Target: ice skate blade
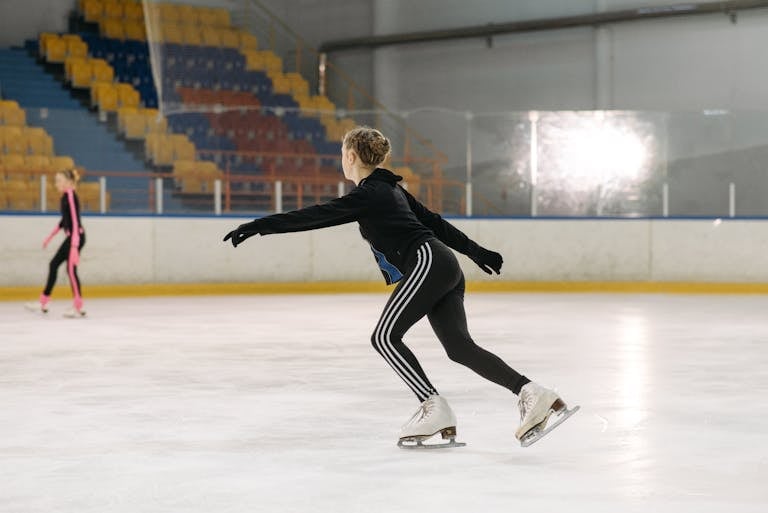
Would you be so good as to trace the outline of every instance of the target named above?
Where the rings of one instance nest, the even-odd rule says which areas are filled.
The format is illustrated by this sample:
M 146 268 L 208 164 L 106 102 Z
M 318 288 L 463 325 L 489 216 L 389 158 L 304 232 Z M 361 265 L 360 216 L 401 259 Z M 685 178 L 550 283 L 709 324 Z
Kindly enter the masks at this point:
M 423 435 L 403 437 L 398 442 L 398 447 L 405 449 L 439 449 L 457 447 L 462 447 L 466 445 L 466 443 L 458 442 L 455 441 L 456 433 L 456 428 L 452 426 L 430 435 Z M 426 441 L 439 433 L 443 440 L 447 440 L 449 441 L 444 443 L 426 444 L 422 442 Z
M 435 449 L 442 449 L 466 446 L 466 443 L 461 442 L 457 442 L 452 438 L 446 443 L 427 444 L 423 443 L 423 439 L 414 440 L 410 438 L 406 439 L 400 439 L 397 444 L 399 448 L 412 450 Z
M 581 406 L 576 406 L 571 409 L 564 408 L 557 412 L 553 423 L 543 428 L 547 423 L 550 416 L 538 425 L 534 427 L 521 437 L 520 442 L 521 447 L 529 447 L 545 436 L 562 423 L 579 410 Z

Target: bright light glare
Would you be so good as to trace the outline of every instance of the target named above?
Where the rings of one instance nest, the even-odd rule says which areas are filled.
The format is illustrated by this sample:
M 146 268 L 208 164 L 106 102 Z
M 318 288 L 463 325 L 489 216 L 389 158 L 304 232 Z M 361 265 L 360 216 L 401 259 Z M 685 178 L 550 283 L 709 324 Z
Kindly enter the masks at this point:
M 602 183 L 617 181 L 633 181 L 638 179 L 643 171 L 648 157 L 642 142 L 635 134 L 609 125 L 599 122 L 594 125 L 576 129 L 566 134 L 562 141 L 562 158 L 566 164 L 564 170 L 574 182 L 580 182 L 587 187 L 592 187 Z
M 649 152 L 640 136 L 634 132 L 629 124 L 615 119 L 607 119 L 603 116 L 596 115 L 589 118 L 563 119 L 548 137 L 552 144 L 548 149 L 554 153 L 553 158 L 562 180 L 572 189 L 590 189 L 597 186 L 638 181 L 647 170 L 649 159 Z

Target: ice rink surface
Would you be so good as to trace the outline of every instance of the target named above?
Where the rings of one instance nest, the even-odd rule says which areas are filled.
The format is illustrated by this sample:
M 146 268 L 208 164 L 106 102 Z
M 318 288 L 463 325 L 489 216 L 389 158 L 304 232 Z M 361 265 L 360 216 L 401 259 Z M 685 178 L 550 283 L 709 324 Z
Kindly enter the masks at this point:
M 439 451 L 405 451 L 395 447 L 397 431 L 419 405 L 406 387 L 371 347 L 369 337 L 386 299 L 385 295 L 256 296 L 86 300 L 87 320 L 61 319 L 67 300 L 54 301 L 48 316 L 30 314 L 18 303 L 0 302 L 0 512 L 9 513 L 417 512 L 422 513 L 483 512 L 768 512 L 768 296 L 468 294 L 469 327 L 476 341 L 534 380 L 557 389 L 570 406 L 580 404 L 582 410 L 538 444 L 522 450 L 512 434 L 519 423 L 515 396 L 447 359 L 424 320 L 405 339 L 458 416 L 458 438 L 468 447 Z

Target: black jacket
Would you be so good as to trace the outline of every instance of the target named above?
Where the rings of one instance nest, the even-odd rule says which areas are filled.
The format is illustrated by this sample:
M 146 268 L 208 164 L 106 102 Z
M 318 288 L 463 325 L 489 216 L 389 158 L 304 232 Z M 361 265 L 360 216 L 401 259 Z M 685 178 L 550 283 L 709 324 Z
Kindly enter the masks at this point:
M 339 225 L 355 221 L 359 223 L 361 234 L 369 243 L 388 285 L 399 281 L 412 251 L 423 241 L 435 237 L 453 249 L 471 257 L 476 255 L 481 248 L 462 232 L 447 222 L 439 215 L 430 211 L 397 183 L 403 178 L 385 169 L 378 168 L 347 194 L 329 202 L 285 213 L 271 215 L 255 220 L 249 230 L 262 235 L 304 231 Z
M 63 228 L 69 236 L 75 228 L 79 233 L 83 233 L 83 227 L 80 216 L 80 204 L 79 199 L 74 190 L 69 190 L 64 192 L 61 197 L 60 202 L 61 220 L 58 227 Z

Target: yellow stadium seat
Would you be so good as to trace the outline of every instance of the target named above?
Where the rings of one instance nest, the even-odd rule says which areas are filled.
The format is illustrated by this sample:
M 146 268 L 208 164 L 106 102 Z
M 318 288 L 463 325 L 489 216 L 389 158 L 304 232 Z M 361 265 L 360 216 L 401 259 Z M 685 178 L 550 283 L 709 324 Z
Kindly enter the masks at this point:
M 123 4 L 115 0 L 105 0 L 103 4 L 103 13 L 104 17 L 116 19 L 123 19 L 124 13 Z
M 211 11 L 213 21 L 212 25 L 217 26 L 221 28 L 226 28 L 230 27 L 230 14 L 228 10 L 221 8 L 212 8 Z
M 112 82 L 114 79 L 114 70 L 110 64 L 105 60 L 101 59 L 90 59 L 89 61 L 91 68 L 92 82 Z
M 0 103 L 0 124 L 11 126 L 22 126 L 26 125 L 26 112 L 18 106 L 18 103 L 14 101 L 2 100 Z
M 124 20 L 142 21 L 144 17 L 143 8 L 142 4 L 139 2 L 125 2 L 124 5 Z
M 46 56 L 47 45 L 50 40 L 59 38 L 58 34 L 46 32 L 44 32 L 39 35 L 38 41 L 39 43 L 39 56 L 42 57 Z
M 125 116 L 123 133 L 125 134 L 126 139 L 133 140 L 137 140 L 144 139 L 146 132 L 147 134 L 144 116 L 141 112 L 135 112 Z
M 91 102 L 91 107 L 96 107 L 98 104 L 99 97 L 102 91 L 107 88 L 112 86 L 112 82 L 94 82 L 91 86 L 90 92 Z
M 295 96 L 309 96 L 309 84 L 300 73 L 292 72 L 284 74 L 286 75 L 284 76 L 289 80 L 291 93 Z
M 22 127 L 0 125 L 0 154 L 8 153 L 5 147 L 6 141 L 12 139 L 20 137 L 23 129 Z
M 198 11 L 196 7 L 187 5 L 178 6 L 178 21 L 183 24 L 188 25 L 195 25 L 199 24 L 199 20 Z
M 3 143 L 3 151 L 7 154 L 28 154 L 28 149 L 27 138 L 19 126 L 17 131 L 6 131 Z
M 0 100 L 0 109 L 20 109 L 20 106 L 17 101 L 13 100 Z
M 103 18 L 100 22 L 100 31 L 102 36 L 104 37 L 116 39 L 124 39 L 125 35 L 124 30 L 124 26 L 122 20 L 113 18 Z
M 118 105 L 118 99 L 117 92 L 113 84 L 109 82 L 96 82 L 91 89 L 91 102 L 93 106 L 98 106 L 100 111 L 112 112 L 116 112 Z
M 24 169 L 24 155 L 17 153 L 8 153 L 10 154 L 0 155 L 0 162 L 2 162 L 6 175 L 18 172 Z
M 122 133 L 125 128 L 125 120 L 128 115 L 137 113 L 138 109 L 134 107 L 120 107 L 117 111 L 118 131 Z
M 51 172 L 58 172 L 63 171 L 74 168 L 74 161 L 71 157 L 65 156 L 55 156 L 50 158 Z
M 145 127 L 146 133 L 166 133 L 167 131 L 168 123 L 166 118 L 159 115 L 158 109 L 145 109 L 144 112 Z
M 62 63 L 65 61 L 67 49 L 66 42 L 60 38 L 51 38 L 47 40 L 46 47 L 46 61 L 53 63 Z
M 285 94 L 290 93 L 291 89 L 291 83 L 289 79 L 280 73 L 270 75 L 273 85 L 273 89 L 275 93 Z
M 145 141 L 145 148 L 148 160 L 159 166 L 168 166 L 172 165 L 174 158 L 174 148 L 170 136 L 163 134 L 148 134 Z
M 182 44 L 184 40 L 184 36 L 182 30 L 180 26 L 174 23 L 164 23 L 160 25 L 160 33 L 156 36 L 159 36 L 156 38 L 167 43 Z
M 8 205 L 6 192 L 2 188 L 2 184 L 0 184 L 0 210 L 3 210 L 8 209 Z
M 221 46 L 227 48 L 235 48 L 235 49 L 240 47 L 240 37 L 237 31 L 230 29 L 220 29 L 219 34 L 221 42 Z
M 173 147 L 173 160 L 194 160 L 196 151 L 195 145 L 190 141 L 186 135 L 174 134 L 170 136 L 170 142 Z
M 80 40 L 68 40 L 67 43 L 67 57 L 79 57 L 83 58 L 87 57 L 88 51 L 88 46 L 84 41 Z
M 198 13 L 199 23 L 201 26 L 212 27 L 216 25 L 216 17 L 211 8 L 201 7 L 197 9 Z
M 258 46 L 258 42 L 257 37 L 245 31 L 241 31 L 237 34 L 239 34 L 239 41 L 240 39 L 239 48 L 242 50 L 257 50 Z
M 75 63 L 80 62 L 84 62 L 88 60 L 86 58 L 78 57 L 67 57 L 65 60 L 65 75 L 66 81 L 72 82 L 72 68 Z
M 36 210 L 38 208 L 39 192 L 33 189 L 26 189 L 28 190 L 19 191 L 11 194 L 11 191 L 7 191 L 7 202 L 9 210 L 22 211 Z
M 130 40 L 145 41 L 146 37 L 145 24 L 141 21 L 125 21 L 124 26 L 124 34 L 126 39 Z
M 125 83 L 120 83 L 115 85 L 118 97 L 118 107 L 130 107 L 137 108 L 140 103 L 140 96 L 138 92 L 131 84 Z
M 83 0 L 80 6 L 80 11 L 83 15 L 86 22 L 98 22 L 102 18 L 103 12 L 103 4 L 101 0 Z
M 27 171 L 33 172 L 36 174 L 44 174 L 50 172 L 50 161 L 49 157 L 41 155 L 28 155 L 24 157 L 24 164 Z
M 78 58 L 73 58 L 67 61 L 67 65 L 69 66 L 69 75 L 71 84 L 73 88 L 79 88 L 86 89 L 90 88 L 93 81 L 92 74 L 92 68 L 90 64 L 87 60 Z
M 218 30 L 212 27 L 202 27 L 201 33 L 202 37 L 202 44 L 208 46 L 220 46 L 221 42 L 219 32 Z
M 178 6 L 171 4 L 159 4 L 160 16 L 161 20 L 168 22 L 176 23 L 180 21 L 180 11 Z
M 50 156 L 53 154 L 53 147 L 52 138 L 47 134 L 43 128 L 35 127 L 27 127 L 25 131 L 26 132 L 28 153 L 35 155 Z
M 186 26 L 182 26 L 183 40 L 183 44 L 189 45 L 198 46 L 202 45 L 203 43 L 200 31 L 198 26 L 194 25 L 188 25 Z

